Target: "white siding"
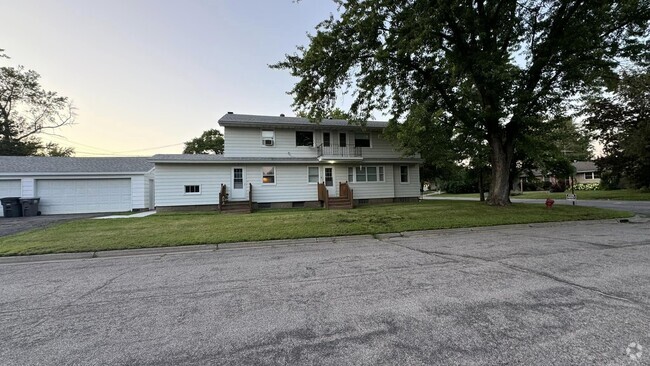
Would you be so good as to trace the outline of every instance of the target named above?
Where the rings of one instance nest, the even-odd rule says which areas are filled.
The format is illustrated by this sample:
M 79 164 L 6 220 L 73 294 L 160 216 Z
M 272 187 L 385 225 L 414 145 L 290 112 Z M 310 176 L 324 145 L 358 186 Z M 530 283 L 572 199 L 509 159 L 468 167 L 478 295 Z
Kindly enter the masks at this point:
M 199 164 L 156 164 L 155 177 L 155 196 L 156 206 L 210 205 L 214 205 L 218 204 L 220 185 L 224 183 L 230 186 L 230 177 L 231 167 L 227 165 Z M 184 185 L 201 185 L 201 190 L 200 194 L 185 194 Z
M 392 198 L 394 197 L 394 189 L 392 169 L 392 164 L 375 164 L 369 165 L 363 164 L 361 166 L 384 166 L 384 182 L 349 182 L 350 186 L 353 190 L 353 195 L 354 199 Z M 342 181 L 344 182 L 348 180 L 348 167 L 356 168 L 360 165 L 339 165 L 336 174 L 337 181 Z
M 246 166 L 246 171 L 247 184 L 251 183 L 253 187 L 253 201 L 258 203 L 287 202 L 314 201 L 318 200 L 317 184 L 308 184 L 308 166 L 316 166 L 314 165 L 306 165 L 270 164 L 268 165 L 250 165 Z M 262 184 L 262 166 L 274 166 L 276 185 Z
M 10 180 L 0 180 L 0 198 L 9 197 L 21 197 L 21 179 L 12 179 Z M 0 206 L 0 217 L 4 216 L 3 215 L 3 211 Z
M 418 197 L 420 194 L 419 164 L 395 164 L 394 167 L 395 195 L 395 197 Z M 409 179 L 409 183 L 402 183 L 400 177 L 400 165 L 404 165 L 408 166 Z
M 261 128 L 229 127 L 225 127 L 225 144 L 224 155 L 231 157 L 309 157 L 314 158 L 318 157 L 317 147 L 295 146 L 295 129 L 275 129 L 275 145 L 271 147 L 262 146 Z M 400 153 L 394 150 L 391 144 L 381 136 L 380 132 L 372 131 L 371 136 L 371 148 L 362 148 L 362 154 L 364 158 L 379 158 L 394 159 L 402 157 Z M 330 132 L 332 144 L 339 145 L 339 132 L 345 132 L 347 136 L 347 147 L 354 147 L 354 131 L 324 130 Z M 322 144 L 322 130 L 314 130 L 315 146 Z

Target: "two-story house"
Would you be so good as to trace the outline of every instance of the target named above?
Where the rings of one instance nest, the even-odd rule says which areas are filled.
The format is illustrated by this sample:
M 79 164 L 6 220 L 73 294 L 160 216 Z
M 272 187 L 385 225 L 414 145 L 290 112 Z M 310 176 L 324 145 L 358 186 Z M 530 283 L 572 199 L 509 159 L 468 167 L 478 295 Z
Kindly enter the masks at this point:
M 218 208 L 220 192 L 226 192 L 228 202 L 251 200 L 256 208 L 279 207 L 316 207 L 324 203 L 318 189 L 327 190 L 328 197 L 337 197 L 342 194 L 342 184 L 347 183 L 345 190 L 352 189 L 355 204 L 417 200 L 420 192 L 419 165 L 422 160 L 418 157 L 403 157 L 381 135 L 388 122 L 370 122 L 364 127 L 350 125 L 344 120 L 327 119 L 315 124 L 306 119 L 293 117 L 244 115 L 229 112 L 218 121 L 224 129 L 225 146 L 223 155 L 154 155 L 151 161 L 155 163 L 156 182 L 155 186 L 156 208 L 162 209 Z

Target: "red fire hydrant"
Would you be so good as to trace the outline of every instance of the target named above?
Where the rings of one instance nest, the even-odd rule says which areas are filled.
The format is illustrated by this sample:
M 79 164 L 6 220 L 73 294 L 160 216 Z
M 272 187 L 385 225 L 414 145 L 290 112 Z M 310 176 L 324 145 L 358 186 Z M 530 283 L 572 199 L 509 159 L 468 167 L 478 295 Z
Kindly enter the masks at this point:
M 547 198 L 545 202 L 546 207 L 547 209 L 551 209 L 555 201 L 553 199 L 549 198 Z

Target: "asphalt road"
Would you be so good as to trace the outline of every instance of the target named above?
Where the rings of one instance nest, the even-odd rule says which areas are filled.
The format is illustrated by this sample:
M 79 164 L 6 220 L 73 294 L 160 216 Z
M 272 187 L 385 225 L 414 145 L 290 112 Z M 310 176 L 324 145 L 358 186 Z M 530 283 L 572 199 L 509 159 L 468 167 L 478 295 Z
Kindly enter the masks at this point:
M 344 238 L 337 242 L 278 247 L 0 265 L 0 364 L 7 365 L 161 365 L 194 364 L 215 365 L 435 365 L 523 364 L 528 365 L 650 365 L 650 222 L 620 223 L 613 221 L 527 225 L 417 233 L 379 240 L 371 237 Z
M 632 212 L 645 217 L 650 217 L 650 201 L 634 201 L 612 200 L 578 200 L 574 203 L 579 206 L 585 206 L 619 210 Z M 428 195 L 423 198 L 429 200 L 455 200 L 478 201 L 478 198 L 460 197 L 438 197 L 435 195 Z M 513 197 L 510 199 L 514 203 L 529 203 L 543 205 L 545 204 L 545 199 L 525 199 Z M 573 205 L 573 201 L 570 201 L 562 199 L 556 199 L 554 204 L 569 205 Z

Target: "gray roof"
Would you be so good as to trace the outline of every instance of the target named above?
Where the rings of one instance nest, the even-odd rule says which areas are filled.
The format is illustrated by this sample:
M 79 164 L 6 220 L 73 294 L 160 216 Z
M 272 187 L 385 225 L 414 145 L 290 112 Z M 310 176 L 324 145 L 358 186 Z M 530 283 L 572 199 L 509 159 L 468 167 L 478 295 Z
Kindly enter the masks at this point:
M 586 172 L 594 172 L 598 170 L 598 169 L 595 163 L 591 161 L 577 161 L 573 163 L 577 173 Z
M 263 127 L 293 128 L 300 127 L 309 127 L 313 128 L 324 127 L 335 127 L 343 129 L 360 129 L 361 127 L 357 125 L 350 125 L 347 120 L 335 119 L 324 119 L 318 123 L 312 122 L 309 119 L 296 117 L 268 116 L 237 114 L 226 113 L 218 122 L 222 126 L 245 126 L 250 127 L 254 126 Z M 384 129 L 388 124 L 388 122 L 382 121 L 366 121 L 366 128 L 375 129 Z
M 170 162 L 170 163 L 177 162 L 204 163 L 217 163 L 240 162 L 246 162 L 267 161 L 271 162 L 275 161 L 290 162 L 317 162 L 316 158 L 277 157 L 227 157 L 222 155 L 206 154 L 157 154 L 150 158 L 150 161 L 155 163 Z
M 154 167 L 153 163 L 149 162 L 150 157 L 60 157 L 8 156 L 0 156 L 0 173 L 146 173 Z

